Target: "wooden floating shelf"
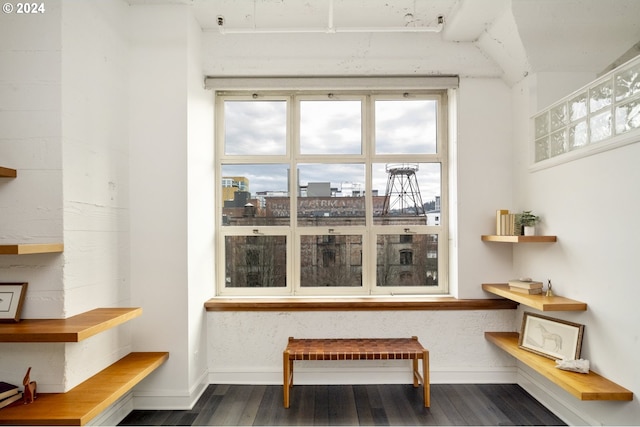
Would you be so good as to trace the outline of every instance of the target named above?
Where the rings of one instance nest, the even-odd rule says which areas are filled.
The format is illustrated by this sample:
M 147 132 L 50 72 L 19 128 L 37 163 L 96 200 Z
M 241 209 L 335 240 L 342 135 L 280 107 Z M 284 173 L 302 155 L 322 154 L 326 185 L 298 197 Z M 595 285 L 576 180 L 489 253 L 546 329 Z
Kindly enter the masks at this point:
M 14 169 L 4 167 L 0 166 L 0 177 L 13 178 L 17 177 L 17 171 Z
M 516 243 L 551 243 L 557 241 L 557 236 L 533 236 L 511 235 L 482 235 L 481 238 L 482 241 L 493 242 Z
M 543 294 L 533 295 L 516 292 L 509 290 L 508 284 L 482 284 L 482 289 L 491 293 L 542 311 L 583 311 L 587 310 L 587 304 L 582 302 L 559 296 L 548 297 Z
M 65 393 L 38 394 L 34 402 L 26 405 L 19 401 L 0 410 L 0 424 L 11 425 L 85 425 L 126 393 L 166 361 L 170 354 L 166 352 L 143 352 L 129 354 L 112 365 Z
M 0 245 L 0 255 L 19 255 L 32 254 L 55 253 L 61 253 L 64 249 L 64 243 L 46 243 L 44 244 L 4 244 Z
M 580 400 L 590 401 L 595 400 L 628 401 L 633 400 L 633 393 L 621 386 L 591 371 L 587 374 L 566 371 L 555 368 L 555 361 L 522 349 L 518 347 L 519 334 L 514 332 L 485 332 L 485 338 L 494 344 L 568 392 Z
M 0 323 L 0 342 L 78 342 L 119 325 L 139 316 L 142 314 L 142 308 L 99 308 L 65 319 L 25 319 L 16 323 Z

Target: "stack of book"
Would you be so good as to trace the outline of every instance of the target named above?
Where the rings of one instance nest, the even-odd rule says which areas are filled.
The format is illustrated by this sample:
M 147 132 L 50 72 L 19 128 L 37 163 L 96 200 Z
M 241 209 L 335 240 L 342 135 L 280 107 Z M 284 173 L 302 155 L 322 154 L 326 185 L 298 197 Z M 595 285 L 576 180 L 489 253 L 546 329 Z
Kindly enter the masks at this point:
M 18 400 L 22 399 L 22 392 L 20 392 L 18 387 L 14 385 L 4 382 L 0 381 L 0 408 L 5 407 Z
M 521 235 L 521 228 L 519 218 L 519 214 L 510 213 L 509 210 L 500 209 L 496 211 L 496 235 Z
M 541 294 L 543 286 L 542 282 L 535 281 L 529 280 L 512 280 L 508 282 L 509 290 L 516 292 L 528 294 Z

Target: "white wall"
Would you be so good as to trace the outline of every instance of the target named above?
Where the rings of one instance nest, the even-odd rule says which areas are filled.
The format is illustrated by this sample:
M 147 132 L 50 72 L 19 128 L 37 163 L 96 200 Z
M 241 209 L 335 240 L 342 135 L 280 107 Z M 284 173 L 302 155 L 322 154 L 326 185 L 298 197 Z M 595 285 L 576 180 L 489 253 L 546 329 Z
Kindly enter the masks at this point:
M 0 84 L 1 108 L 0 164 L 20 171 L 18 180 L 2 180 L 0 236 L 2 243 L 64 241 L 66 251 L 60 255 L 4 256 L 0 258 L 1 280 L 30 282 L 23 318 L 67 317 L 98 307 L 140 305 L 143 309 L 142 317 L 77 344 L 1 344 L 0 363 L 3 380 L 20 383 L 25 365 L 33 366 L 32 377 L 38 380 L 40 392 L 65 391 L 132 350 L 171 352 L 171 360 L 157 372 L 161 379 L 140 385 L 141 405 L 149 394 L 172 407 L 189 407 L 203 389 L 207 378 L 205 324 L 203 301 L 212 296 L 213 257 L 212 232 L 213 190 L 212 97 L 203 87 L 201 32 L 187 6 L 137 8 L 119 0 L 106 0 L 94 2 L 48 1 L 45 14 L 29 16 L 2 14 Z M 188 230 L 188 214 L 193 225 Z
M 282 384 L 282 354 L 289 336 L 309 338 L 398 337 L 418 336 L 419 340 L 430 352 L 430 370 L 432 383 L 454 383 L 515 382 L 514 363 L 484 340 L 484 330 L 509 330 L 514 320 L 514 310 L 491 311 L 406 311 L 352 312 L 210 312 L 207 317 L 209 334 L 208 353 L 211 383 Z M 352 384 L 411 383 L 410 365 L 403 361 L 354 361 L 334 362 L 296 362 L 295 384 Z
M 46 4 L 46 13 L 39 15 L 2 14 L 2 83 L 4 108 L 0 108 L 3 132 L 0 163 L 18 170 L 18 178 L 5 183 L 8 191 L 2 193 L 2 243 L 61 241 L 65 243 L 65 253 L 1 257 L 2 281 L 25 281 L 29 283 L 23 318 L 64 318 L 99 306 L 120 306 L 128 304 L 127 145 L 128 141 L 126 80 L 127 54 L 125 9 L 122 2 L 83 3 L 53 1 Z M 61 344 L 2 344 L 0 365 L 8 371 L 1 376 L 4 380 L 19 384 L 28 366 L 32 366 L 31 377 L 38 381 L 41 392 L 59 392 L 68 390 L 128 352 L 131 338 L 126 326 L 79 343 Z
M 212 99 L 204 90 L 198 50 L 199 36 L 188 7 L 181 5 L 165 6 L 131 6 L 130 131 L 131 278 L 133 304 L 143 307 L 144 314 L 134 328 L 134 349 L 142 351 L 170 351 L 170 358 L 156 373 L 137 388 L 135 405 L 142 408 L 155 407 L 188 408 L 194 403 L 206 380 L 203 303 L 211 294 L 213 256 L 211 239 L 213 178 L 211 137 Z
M 543 280 L 551 279 L 556 294 L 587 302 L 587 312 L 574 313 L 562 312 L 546 313 L 554 317 L 584 324 L 585 328 L 582 357 L 590 360 L 593 370 L 632 391 L 637 396 L 640 391 L 640 369 L 637 364 L 637 355 L 640 351 L 639 331 L 640 317 L 636 304 L 640 297 L 635 271 L 640 245 L 640 227 L 635 217 L 640 201 L 640 172 L 636 166 L 640 155 L 640 144 L 630 145 L 535 172 L 530 172 L 529 119 L 536 112 L 587 83 L 581 74 L 572 79 L 565 75 L 532 76 L 513 90 L 515 111 L 514 122 L 515 208 L 534 210 L 542 216 L 542 233 L 558 235 L 558 243 L 538 245 L 520 245 L 514 248 L 514 268 L 516 272 Z M 541 400 L 573 424 L 635 425 L 640 419 L 640 406 L 636 396 L 632 402 L 580 402 L 556 386 L 523 368 L 519 381 Z M 516 322 L 520 323 L 522 314 L 520 309 Z
M 279 384 L 282 380 L 282 353 L 288 337 L 401 336 L 418 335 L 431 352 L 432 382 L 514 382 L 514 362 L 484 340 L 484 330 L 513 330 L 515 310 L 495 311 L 415 312 L 362 312 L 256 313 L 246 312 L 226 313 L 208 312 L 208 357 L 211 382 L 257 382 Z M 454 249 L 458 251 L 459 269 L 451 276 L 459 279 L 451 285 L 451 292 L 462 298 L 483 298 L 487 295 L 480 289 L 483 281 L 511 278 L 511 253 L 504 247 L 487 246 L 480 241 L 480 234 L 490 234 L 495 226 L 495 209 L 511 205 L 511 97 L 509 87 L 499 78 L 477 77 L 461 79 L 457 102 L 458 124 L 456 147 L 458 158 L 457 194 L 458 228 L 452 235 Z M 330 35 L 297 38 L 274 36 L 247 36 L 226 38 L 208 32 L 205 36 L 206 74 L 251 75 L 269 76 L 283 73 L 280 57 L 284 56 L 288 71 L 304 75 L 373 74 L 381 70 L 410 75 L 424 73 L 426 57 L 422 55 L 407 55 L 397 62 L 390 60 L 390 44 L 398 47 L 393 51 L 416 48 L 418 36 L 408 48 L 406 34 L 381 37 L 357 35 L 340 37 L 340 43 Z M 296 382 L 406 382 L 407 370 L 397 370 L 397 365 L 381 363 L 378 367 L 366 361 L 332 366 L 329 371 L 319 371 L 312 366 L 297 368 Z M 463 75 L 471 72 L 458 66 L 456 58 L 442 59 L 443 68 L 452 67 Z M 434 43 L 434 52 L 450 49 L 455 53 L 465 49 Z M 353 54 L 364 38 L 369 49 L 360 55 Z M 290 55 L 304 49 L 304 55 Z M 329 43 L 336 47 L 331 50 L 325 48 Z
M 7 244 L 18 243 L 63 242 L 62 146 L 61 141 L 62 133 L 61 54 L 61 8 L 59 3 L 51 2 L 48 14 L 31 16 L 1 13 L 0 21 L 0 165 L 18 170 L 18 177 L 14 179 L 0 178 L 0 243 Z M 63 317 L 64 303 L 62 272 L 64 261 L 64 254 L 42 254 L 28 256 L 6 255 L 0 257 L 0 282 L 29 282 L 22 314 L 23 318 Z M 20 385 L 28 367 L 32 366 L 32 379 L 37 377 L 43 390 L 61 390 L 64 386 L 64 344 L 45 344 L 37 349 L 49 354 L 35 353 L 33 344 L 0 343 L 0 377 L 4 381 Z
M 213 99 L 211 91 L 204 89 L 204 78 L 202 68 L 202 30 L 191 15 L 188 19 L 188 56 L 187 60 L 188 94 L 187 106 L 188 110 L 187 124 L 188 128 L 188 254 L 188 302 L 189 324 L 188 328 L 189 340 L 189 388 L 192 395 L 197 396 L 208 383 L 208 370 L 206 353 L 207 333 L 205 311 L 202 303 L 214 295 L 213 259 L 214 261 L 214 203 L 216 191 L 213 160 Z
M 0 165 L 18 170 L 18 179 L 0 179 L 0 243 L 21 243 L 63 242 L 62 147 L 62 102 L 61 75 L 62 71 L 61 42 L 61 7 L 59 2 L 51 2 L 46 14 L 32 16 L 1 13 L 0 21 Z M 63 282 L 61 273 L 64 262 L 64 254 L 0 257 L 0 280 L 5 282 L 28 281 L 29 286 L 22 314 L 24 318 L 62 317 L 64 312 Z M 0 362 L 0 369 L 6 364 Z
M 457 298 L 486 298 L 487 294 L 482 291 L 481 284 L 504 281 L 511 277 L 511 267 L 512 263 L 510 246 L 483 243 L 479 237 L 483 234 L 493 234 L 495 230 L 495 209 L 512 209 L 512 172 L 510 161 L 512 154 L 511 136 L 512 132 L 512 114 L 509 88 L 499 79 L 467 78 L 460 81 L 457 122 L 458 126 L 457 161 L 457 201 L 458 221 L 456 225 L 458 258 L 458 282 L 451 283 L 457 290 Z
M 131 307 L 129 291 L 129 273 L 128 78 L 127 4 L 119 1 L 83 2 L 70 1 L 62 3 L 62 132 L 65 260 L 63 276 L 64 280 L 64 318 L 99 307 Z M 126 324 L 81 342 L 66 345 L 65 391 L 70 389 L 132 351 L 130 325 Z

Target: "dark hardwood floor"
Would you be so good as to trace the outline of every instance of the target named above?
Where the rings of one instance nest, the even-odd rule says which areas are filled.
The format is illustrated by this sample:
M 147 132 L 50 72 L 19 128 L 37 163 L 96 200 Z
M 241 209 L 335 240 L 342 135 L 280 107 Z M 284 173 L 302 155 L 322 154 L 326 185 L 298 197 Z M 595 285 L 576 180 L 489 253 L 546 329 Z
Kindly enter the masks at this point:
M 566 425 L 519 386 L 507 384 L 432 384 L 431 389 L 431 408 L 423 408 L 422 387 L 414 389 L 412 385 L 297 385 L 292 388 L 290 409 L 282 408 L 282 386 L 270 385 L 210 385 L 192 410 L 134 410 L 119 424 L 124 426 L 159 425 L 224 425 L 228 426 L 251 425 L 260 426 L 305 425 L 346 425 L 350 426 L 401 425 Z

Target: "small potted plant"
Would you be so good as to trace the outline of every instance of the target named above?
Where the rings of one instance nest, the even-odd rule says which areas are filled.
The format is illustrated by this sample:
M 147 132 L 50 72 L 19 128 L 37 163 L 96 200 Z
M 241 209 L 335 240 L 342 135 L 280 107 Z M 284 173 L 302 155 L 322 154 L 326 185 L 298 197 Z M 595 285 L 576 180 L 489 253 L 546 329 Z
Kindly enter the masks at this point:
M 535 235 L 535 224 L 540 221 L 540 217 L 532 213 L 532 211 L 523 211 L 520 215 L 520 223 L 523 229 L 523 235 L 527 236 L 531 236 Z

